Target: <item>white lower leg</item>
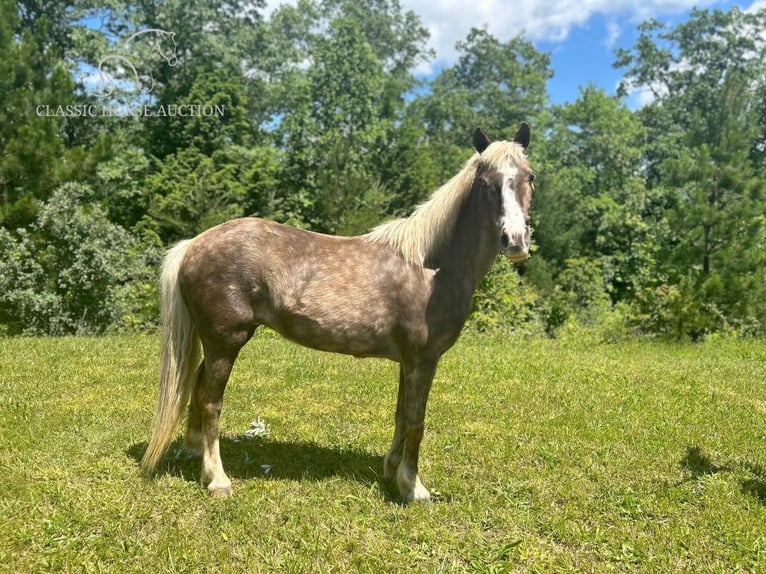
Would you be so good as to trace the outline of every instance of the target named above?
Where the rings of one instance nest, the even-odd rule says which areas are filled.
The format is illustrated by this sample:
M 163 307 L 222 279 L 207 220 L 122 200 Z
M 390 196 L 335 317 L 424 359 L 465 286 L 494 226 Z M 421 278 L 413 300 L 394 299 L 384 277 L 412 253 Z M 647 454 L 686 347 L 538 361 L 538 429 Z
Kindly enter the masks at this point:
M 216 438 L 211 446 L 210 444 L 205 450 L 202 463 L 202 484 L 207 487 L 208 493 L 214 497 L 223 497 L 230 496 L 232 492 L 231 487 L 231 481 L 225 473 L 220 456 L 218 438 Z
M 430 494 L 421 481 L 418 474 L 410 469 L 403 463 L 399 465 L 397 473 L 397 485 L 401 495 L 405 502 L 417 501 L 430 502 Z

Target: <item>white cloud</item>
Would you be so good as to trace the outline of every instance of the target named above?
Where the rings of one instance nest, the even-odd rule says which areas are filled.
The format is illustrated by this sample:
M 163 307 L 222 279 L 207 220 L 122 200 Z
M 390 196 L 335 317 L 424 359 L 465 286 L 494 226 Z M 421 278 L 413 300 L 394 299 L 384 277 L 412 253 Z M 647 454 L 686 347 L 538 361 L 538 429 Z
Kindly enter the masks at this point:
M 648 86 L 642 86 L 635 89 L 629 93 L 627 100 L 628 106 L 632 109 L 638 109 L 646 106 L 652 103 L 656 100 L 657 96 Z
M 702 8 L 714 4 L 713 0 L 494 0 L 402 0 L 402 6 L 418 14 L 431 34 L 430 46 L 436 51 L 437 59 L 452 62 L 456 56 L 455 43 L 466 36 L 471 27 L 485 28 L 496 37 L 504 41 L 522 32 L 532 41 L 562 42 L 567 38 L 572 28 L 585 25 L 593 15 L 599 14 L 609 18 L 608 35 L 603 41 L 613 46 L 619 37 L 620 27 L 618 20 L 637 23 L 649 17 L 658 17 L 681 13 L 695 6 Z
M 610 20 L 607 24 L 607 35 L 604 40 L 604 44 L 607 49 L 612 50 L 616 47 L 617 43 L 622 32 L 622 28 L 618 22 L 614 20 Z
M 714 0 L 401 0 L 403 9 L 415 11 L 431 35 L 429 45 L 436 53 L 436 61 L 421 65 L 417 72 L 426 73 L 435 67 L 451 64 L 456 58 L 455 44 L 466 37 L 471 27 L 484 28 L 500 40 L 505 41 L 523 32 L 526 38 L 533 41 L 564 42 L 574 27 L 583 26 L 595 15 L 602 15 L 608 19 L 607 35 L 602 41 L 612 47 L 618 40 L 622 23 L 636 24 L 650 17 L 661 17 L 684 13 L 693 7 L 704 8 L 717 4 Z M 278 4 L 285 3 L 279 0 L 268 0 L 266 15 L 270 14 Z M 754 4 L 766 6 L 766 0 L 756 0 Z M 292 4 L 296 0 L 287 0 Z

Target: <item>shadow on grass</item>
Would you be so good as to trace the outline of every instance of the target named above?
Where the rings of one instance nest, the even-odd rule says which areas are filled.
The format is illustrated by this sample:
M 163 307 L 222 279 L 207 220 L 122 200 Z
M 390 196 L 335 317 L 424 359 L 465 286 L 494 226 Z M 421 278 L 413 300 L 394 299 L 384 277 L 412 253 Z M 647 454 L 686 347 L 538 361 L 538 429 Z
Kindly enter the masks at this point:
M 225 470 L 230 478 L 243 479 L 315 481 L 338 477 L 367 486 L 378 485 L 383 496 L 391 502 L 398 499 L 395 488 L 382 479 L 383 457 L 353 448 L 327 447 L 311 442 L 283 442 L 270 439 L 248 439 L 220 437 L 220 448 Z M 191 482 L 200 482 L 201 459 L 187 456 L 183 448 L 183 440 L 179 439 L 173 442 L 154 473 L 158 476 L 167 475 L 180 477 Z M 149 445 L 146 441 L 128 447 L 127 454 L 139 463 Z
M 745 494 L 752 496 L 762 505 L 766 505 L 766 471 L 761 465 L 748 463 L 744 465 L 754 477 L 750 479 L 741 482 L 741 491 Z
M 761 505 L 766 505 L 766 470 L 761 465 L 745 462 L 734 465 L 717 465 L 698 446 L 688 447 L 685 455 L 679 465 L 691 475 L 678 484 L 700 480 L 707 476 L 711 476 L 720 473 L 726 473 L 740 471 L 749 473 L 752 477 L 740 481 L 740 489 L 743 494 L 755 498 Z
M 680 462 L 680 466 L 685 470 L 689 472 L 691 476 L 686 480 L 697 480 L 706 476 L 717 474 L 721 472 L 727 472 L 733 469 L 728 466 L 721 466 L 714 464 L 708 456 L 704 454 L 701 448 L 697 446 L 687 447 L 686 454 Z

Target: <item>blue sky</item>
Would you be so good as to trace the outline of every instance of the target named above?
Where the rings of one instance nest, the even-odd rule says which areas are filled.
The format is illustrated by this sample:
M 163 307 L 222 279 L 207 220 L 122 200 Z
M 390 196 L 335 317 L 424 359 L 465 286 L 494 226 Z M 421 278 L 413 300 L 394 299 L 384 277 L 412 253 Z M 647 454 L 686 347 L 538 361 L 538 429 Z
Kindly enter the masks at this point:
M 592 83 L 604 89 L 610 94 L 614 93 L 622 75 L 621 71 L 613 68 L 616 48 L 630 48 L 636 39 L 636 24 L 630 22 L 616 30 L 614 21 L 606 19 L 603 15 L 595 14 L 583 25 L 574 27 L 564 41 L 549 41 L 543 40 L 535 42 L 538 49 L 550 53 L 554 76 L 549 82 L 548 87 L 551 100 L 557 104 L 574 101 L 578 96 L 580 88 Z
M 431 32 L 436 58 L 427 72 L 434 73 L 455 60 L 454 43 L 465 37 L 470 27 L 483 27 L 500 39 L 505 41 L 521 32 L 541 50 L 550 53 L 554 77 L 549 83 L 549 93 L 553 103 L 558 104 L 576 100 L 580 89 L 591 83 L 603 88 L 608 94 L 614 94 L 623 72 L 613 68 L 616 48 L 632 48 L 637 38 L 637 26 L 650 17 L 672 25 L 685 21 L 693 7 L 727 10 L 736 4 L 745 9 L 753 9 L 766 4 L 763 0 L 720 1 L 712 0 L 427 0 L 402 0 L 403 6 L 418 13 Z M 638 95 L 628 98 L 628 103 L 632 108 L 640 105 Z
M 539 49 L 551 54 L 554 77 L 548 85 L 552 102 L 558 104 L 577 99 L 579 88 L 592 83 L 614 94 L 622 72 L 613 68 L 615 48 L 630 47 L 635 43 L 637 25 L 650 17 L 671 24 L 684 21 L 693 7 L 726 10 L 736 3 L 745 10 L 766 5 L 766 0 L 717 1 L 713 0 L 400 0 L 402 8 L 416 12 L 431 34 L 430 47 L 436 51 L 436 58 L 417 69 L 418 75 L 430 77 L 456 60 L 455 43 L 465 38 L 471 27 L 485 28 L 496 37 L 505 41 L 522 32 Z M 267 12 L 283 1 L 269 0 Z M 627 103 L 633 107 L 639 105 L 638 97 L 634 96 Z
M 548 86 L 552 101 L 559 104 L 577 99 L 580 88 L 592 83 L 604 89 L 608 94 L 614 94 L 625 70 L 614 69 L 613 65 L 616 59 L 615 52 L 618 48 L 631 48 L 638 37 L 637 28 L 638 23 L 629 18 L 621 19 L 610 19 L 601 14 L 594 14 L 584 25 L 573 27 L 564 41 L 538 41 L 534 43 L 538 48 L 551 54 L 552 66 L 555 74 Z M 670 15 L 656 16 L 657 19 L 672 26 L 688 19 L 689 9 Z M 707 8 L 727 10 L 736 3 L 746 9 L 751 3 L 743 4 L 729 1 L 715 3 Z M 629 106 L 635 107 L 639 102 L 635 96 L 628 99 Z

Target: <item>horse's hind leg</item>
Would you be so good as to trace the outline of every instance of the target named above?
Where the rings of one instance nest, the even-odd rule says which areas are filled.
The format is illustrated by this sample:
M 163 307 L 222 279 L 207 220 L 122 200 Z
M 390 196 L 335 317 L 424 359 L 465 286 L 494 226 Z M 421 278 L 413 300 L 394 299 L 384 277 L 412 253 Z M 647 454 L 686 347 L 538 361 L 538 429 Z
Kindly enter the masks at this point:
M 189 405 L 187 428 L 185 436 L 184 447 L 188 454 L 197 457 L 201 457 L 203 452 L 202 423 L 201 416 L 200 403 L 197 395 L 204 376 L 204 360 L 200 365 L 197 371 Z
M 220 454 L 219 441 L 219 419 L 222 408 L 224 391 L 240 347 L 229 349 L 205 348 L 204 366 L 200 370 L 201 376 L 192 398 L 196 403 L 189 409 L 192 418 L 198 414 L 200 422 L 202 453 L 202 464 L 201 481 L 212 497 L 225 497 L 231 495 L 231 481 L 224 471 Z

